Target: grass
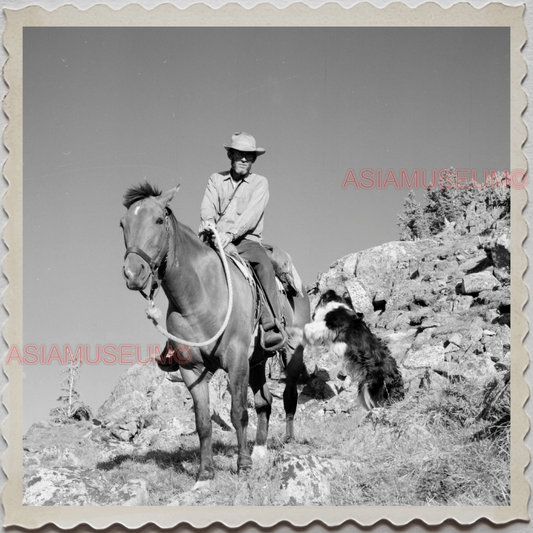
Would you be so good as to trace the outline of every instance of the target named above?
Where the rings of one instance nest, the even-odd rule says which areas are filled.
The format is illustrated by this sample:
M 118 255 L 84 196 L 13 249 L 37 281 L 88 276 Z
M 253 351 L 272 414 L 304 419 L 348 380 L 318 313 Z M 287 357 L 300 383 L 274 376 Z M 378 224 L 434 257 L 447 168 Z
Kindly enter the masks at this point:
M 342 474 L 330 480 L 333 506 L 364 505 L 417 506 L 422 505 L 501 506 L 510 505 L 510 448 L 509 425 L 492 426 L 509 410 L 508 395 L 499 390 L 496 403 L 491 407 L 491 398 L 495 398 L 496 385 L 457 381 L 433 390 L 421 389 L 411 390 L 404 401 L 385 409 L 378 409 L 364 416 L 362 412 L 347 414 L 326 414 L 318 409 L 300 410 L 296 423 L 297 441 L 287 445 L 283 442 L 284 426 L 281 400 L 275 402 L 269 437 L 269 455 L 264 465 L 257 465 L 246 477 L 236 474 L 236 458 L 237 450 L 235 433 L 213 430 L 213 446 L 216 475 L 208 491 L 182 504 L 209 505 L 276 505 L 281 480 L 276 461 L 282 454 L 305 455 L 341 460 L 345 466 Z M 197 435 L 182 436 L 173 451 L 151 450 L 147 452 L 119 454 L 106 461 L 97 461 L 98 442 L 91 448 L 79 440 L 86 427 L 75 433 L 74 443 L 66 436 L 46 453 L 40 453 L 40 466 L 60 466 L 65 460 L 64 450 L 68 447 L 82 460 L 81 467 L 95 467 L 111 483 L 120 485 L 132 479 L 145 479 L 149 495 L 149 505 L 166 505 L 181 498 L 193 487 L 199 463 Z M 495 432 L 486 430 L 495 426 Z

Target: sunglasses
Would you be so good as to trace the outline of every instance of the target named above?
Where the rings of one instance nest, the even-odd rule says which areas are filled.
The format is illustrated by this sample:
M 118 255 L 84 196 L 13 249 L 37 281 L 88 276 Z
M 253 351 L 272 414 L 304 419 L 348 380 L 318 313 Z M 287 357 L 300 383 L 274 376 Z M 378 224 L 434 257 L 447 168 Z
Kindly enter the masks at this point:
M 255 158 L 255 153 L 253 152 L 242 152 L 238 150 L 233 150 L 233 157 L 236 159 L 245 159 L 248 161 L 253 161 Z

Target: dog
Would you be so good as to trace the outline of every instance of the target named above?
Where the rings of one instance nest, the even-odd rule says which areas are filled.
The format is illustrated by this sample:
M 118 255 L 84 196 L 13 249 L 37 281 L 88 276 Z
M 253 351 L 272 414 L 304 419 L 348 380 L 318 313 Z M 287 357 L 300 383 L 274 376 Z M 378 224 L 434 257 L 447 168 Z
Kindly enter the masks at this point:
M 321 297 L 315 309 L 312 322 L 304 326 L 302 342 L 304 346 L 322 344 L 330 347 L 332 351 L 343 358 L 347 374 L 353 381 L 358 381 L 359 401 L 368 410 L 403 400 L 405 394 L 403 380 L 396 362 L 385 343 L 373 334 L 363 320 L 363 314 L 355 311 L 348 295 L 340 296 L 333 290 L 328 290 Z

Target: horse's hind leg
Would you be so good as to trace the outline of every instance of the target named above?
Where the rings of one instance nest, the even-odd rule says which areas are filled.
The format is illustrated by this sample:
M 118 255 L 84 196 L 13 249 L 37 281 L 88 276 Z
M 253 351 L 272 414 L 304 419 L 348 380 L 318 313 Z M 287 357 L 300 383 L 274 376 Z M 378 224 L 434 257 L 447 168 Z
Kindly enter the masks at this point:
M 272 397 L 266 383 L 265 370 L 266 360 L 261 363 L 253 365 L 250 371 L 250 386 L 254 394 L 254 402 L 257 415 L 257 430 L 254 451 L 254 455 L 264 455 L 266 451 L 266 446 L 268 435 L 269 422 L 271 411 Z
M 295 348 L 289 344 L 288 360 L 286 368 L 286 384 L 283 395 L 283 399 L 286 416 L 286 432 L 285 441 L 289 442 L 294 439 L 294 429 L 293 424 L 297 406 L 298 395 L 297 388 L 297 381 L 304 367 L 303 358 L 304 347 L 299 343 Z

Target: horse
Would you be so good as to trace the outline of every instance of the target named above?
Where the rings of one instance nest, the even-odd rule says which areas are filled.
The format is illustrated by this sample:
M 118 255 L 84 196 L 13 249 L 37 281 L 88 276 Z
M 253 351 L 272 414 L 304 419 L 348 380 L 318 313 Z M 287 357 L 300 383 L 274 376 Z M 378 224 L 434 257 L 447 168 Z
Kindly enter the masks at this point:
M 179 186 L 164 193 L 147 182 L 126 191 L 123 204 L 128 210 L 121 220 L 126 250 L 123 265 L 123 275 L 128 289 L 143 291 L 157 279 L 168 300 L 166 326 L 169 333 L 191 342 L 187 347 L 187 357 L 182 357 L 178 364 L 181 377 L 193 398 L 196 427 L 200 443 L 200 464 L 196 485 L 214 478 L 214 470 L 208 384 L 215 371 L 221 368 L 228 374 L 231 399 L 231 421 L 236 431 L 238 446 L 238 473 L 252 469 L 252 459 L 266 455 L 269 420 L 271 412 L 272 396 L 267 386 L 265 370 L 268 354 L 262 347 L 258 332 L 257 321 L 258 295 L 233 262 L 225 262 L 232 284 L 233 303 L 229 314 L 229 290 L 222 256 L 204 242 L 188 227 L 177 220 L 169 206 Z M 307 294 L 304 290 L 302 296 L 280 295 L 289 338 L 284 353 L 286 379 L 283 400 L 286 416 L 285 441 L 294 440 L 293 423 L 297 405 L 297 380 L 304 370 L 303 345 L 290 336 L 291 326 L 302 328 L 310 321 L 310 306 Z M 247 386 L 252 388 L 257 416 L 257 430 L 253 455 L 249 451 L 247 441 L 248 412 L 247 407 Z M 211 339 L 227 320 L 227 325 L 221 335 L 205 346 L 193 346 L 202 341 Z M 165 369 L 164 361 L 159 359 L 160 368 Z M 173 365 L 167 370 L 176 370 Z

